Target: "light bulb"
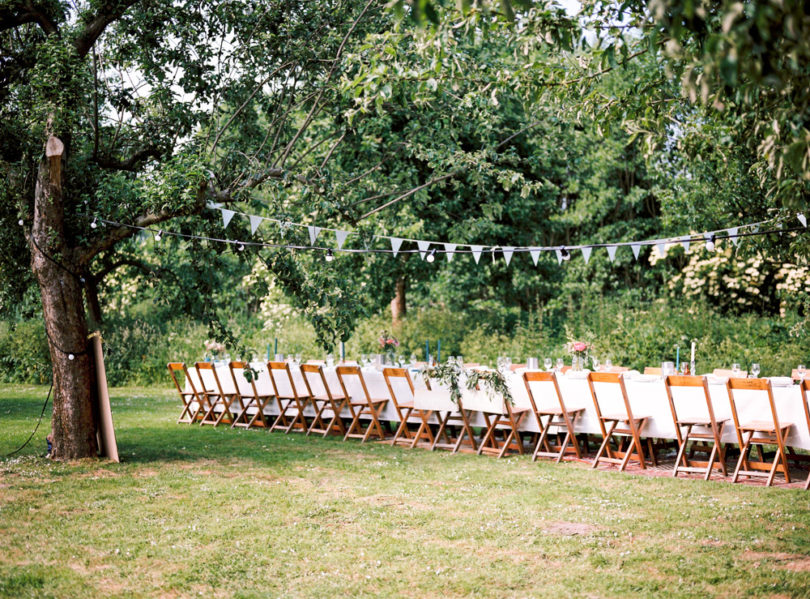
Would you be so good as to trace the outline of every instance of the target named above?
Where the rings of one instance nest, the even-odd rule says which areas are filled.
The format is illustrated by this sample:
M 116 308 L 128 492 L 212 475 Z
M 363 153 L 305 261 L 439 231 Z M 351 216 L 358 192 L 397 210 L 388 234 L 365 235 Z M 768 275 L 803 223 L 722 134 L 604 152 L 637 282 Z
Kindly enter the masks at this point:
M 159 231 L 154 237 L 155 241 L 157 242 L 161 241 L 163 231 Z
M 243 243 L 239 243 L 237 246 L 237 250 L 240 252 L 244 251 L 245 247 Z
M 19 225 L 22 226 L 23 226 L 24 222 L 23 219 L 19 219 L 18 222 Z
M 711 252 L 715 250 L 715 245 L 716 235 L 712 234 L 706 242 L 706 249 Z
M 97 218 L 93 218 L 95 219 L 90 223 L 90 227 L 94 229 L 97 228 Z
M 74 360 L 75 357 L 73 353 L 69 353 L 71 354 L 68 354 L 68 358 L 70 361 Z
M 567 249 L 563 247 L 560 252 L 561 256 L 564 260 L 570 260 L 570 256 L 571 257 L 570 253 Z
M 331 249 L 327 249 L 326 255 L 325 256 L 325 260 L 328 262 L 332 262 L 334 259 L 334 255 Z
M 436 250 L 432 248 L 426 257 L 426 261 L 430 263 L 434 263 L 435 257 Z

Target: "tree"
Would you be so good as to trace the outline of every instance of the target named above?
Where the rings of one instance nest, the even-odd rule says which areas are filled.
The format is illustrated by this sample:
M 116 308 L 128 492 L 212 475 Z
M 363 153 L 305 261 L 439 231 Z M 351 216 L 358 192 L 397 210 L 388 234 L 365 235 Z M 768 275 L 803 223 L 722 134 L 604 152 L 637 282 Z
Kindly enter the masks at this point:
M 268 181 L 294 179 L 317 186 L 317 176 L 296 172 L 296 162 L 326 141 L 307 138 L 306 130 L 329 106 L 344 51 L 370 31 L 381 28 L 388 18 L 378 3 L 252 2 L 165 3 L 157 1 L 111 0 L 104 2 L 34 2 L 11 0 L 0 4 L 0 41 L 3 58 L 0 64 L 2 204 L 17 208 L 3 212 L 3 273 L 21 277 L 5 280 L 6 290 L 23 288 L 33 278 L 22 276 L 26 254 L 40 295 L 53 368 L 54 392 L 53 430 L 55 459 L 95 456 L 91 362 L 86 350 L 88 330 L 82 291 L 115 266 L 126 264 L 114 254 L 143 227 L 151 227 L 172 219 L 188 231 L 210 226 L 210 220 L 183 218 L 203 212 L 207 203 L 241 201 Z M 274 261 L 283 279 L 302 279 L 282 258 Z

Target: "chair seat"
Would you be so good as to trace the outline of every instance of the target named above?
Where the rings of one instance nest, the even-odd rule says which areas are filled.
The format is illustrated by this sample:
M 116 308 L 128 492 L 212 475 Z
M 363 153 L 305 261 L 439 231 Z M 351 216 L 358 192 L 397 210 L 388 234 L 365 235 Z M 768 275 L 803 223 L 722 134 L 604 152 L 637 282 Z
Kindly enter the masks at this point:
M 325 395 L 314 395 L 310 398 L 313 400 L 322 401 L 329 401 L 329 397 Z M 345 399 L 345 396 L 341 395 L 333 395 L 332 400 L 337 401 L 341 401 Z
M 680 425 L 707 426 L 711 426 L 711 419 L 707 418 L 683 418 L 685 419 L 680 419 L 676 422 Z M 717 420 L 716 421 L 718 424 L 723 421 Z
M 562 408 L 556 408 L 538 409 L 537 414 L 543 416 L 560 416 L 564 414 Z M 586 408 L 576 408 L 572 409 L 568 409 L 567 412 L 571 415 L 583 412 Z
M 602 417 L 603 420 L 629 422 L 629 417 L 625 414 L 603 414 Z M 633 420 L 636 422 L 647 419 L 649 416 L 638 416 L 634 415 Z
M 767 421 L 752 421 L 740 425 L 740 431 L 752 431 L 775 432 L 776 428 L 773 422 Z M 780 423 L 780 430 L 784 431 L 792 427 L 792 423 L 789 422 L 785 423 Z
M 350 399 L 349 402 L 352 406 L 364 406 L 369 404 L 367 403 L 377 404 L 384 403 L 390 400 L 388 399 L 369 399 L 368 401 L 362 400 L 358 400 Z

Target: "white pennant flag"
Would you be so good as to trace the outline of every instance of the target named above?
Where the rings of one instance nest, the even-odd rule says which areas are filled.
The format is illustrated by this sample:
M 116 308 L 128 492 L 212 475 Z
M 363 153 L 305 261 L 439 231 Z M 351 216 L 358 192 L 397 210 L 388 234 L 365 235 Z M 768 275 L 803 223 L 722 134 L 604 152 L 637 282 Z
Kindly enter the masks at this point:
M 586 264 L 588 263 L 592 252 L 593 247 L 582 247 L 581 250 Z
M 313 226 L 307 226 L 311 245 L 314 245 L 321 231 L 321 227 Z
M 531 248 L 530 250 L 530 254 L 534 264 L 534 266 L 537 266 L 538 261 L 541 251 L 541 250 L 535 248 Z
M 760 228 L 758 224 L 753 226 L 752 227 L 752 231 L 753 233 L 757 233 L 758 232 Z
M 684 251 L 687 255 L 689 252 L 690 247 L 691 243 L 691 239 L 689 238 L 683 238 L 681 242 L 682 247 L 683 245 Z
M 555 252 L 558 260 L 558 264 L 561 264 L 563 260 L 562 251 L 559 249 L 555 249 Z
M 632 244 L 631 246 L 635 259 L 638 260 L 639 253 L 641 248 L 641 244 Z
M 394 238 L 390 238 L 393 256 L 396 257 L 400 249 L 403 242 L 403 238 Z
M 344 244 L 346 239 L 350 233 L 349 231 L 336 230 L 335 233 L 337 244 L 338 249 L 342 249 L 343 244 Z
M 607 249 L 610 261 L 612 262 L 615 260 L 615 256 L 617 249 L 618 246 L 608 246 Z
M 232 219 L 235 214 L 235 211 L 228 209 L 222 208 L 221 211 L 223 222 L 223 228 L 227 228 Z
M 739 237 L 737 237 L 738 233 L 738 227 L 733 227 L 728 230 L 729 237 L 730 237 L 735 246 L 737 245 L 739 241 Z
M 417 241 L 417 245 L 422 259 L 424 260 L 427 253 L 427 251 L 430 245 L 430 241 Z
M 483 246 L 477 245 L 472 245 L 470 246 L 473 257 L 477 265 L 479 262 L 480 258 L 483 248 Z
M 661 258 L 665 258 L 667 250 L 666 249 L 666 243 L 662 242 L 661 242 L 657 244 L 656 243 L 657 250 Z
M 445 243 L 444 245 L 447 258 L 447 261 L 450 262 L 452 261 L 457 244 Z
M 251 235 L 255 234 L 258 228 L 264 220 L 262 217 L 258 216 L 250 215 L 249 218 L 251 230 Z
M 802 213 L 798 213 L 800 214 L 797 214 L 797 218 L 804 227 L 807 227 L 807 220 L 806 216 Z
M 502 248 L 504 259 L 507 265 L 509 265 L 511 261 L 513 253 L 515 248 L 513 247 L 504 247 Z

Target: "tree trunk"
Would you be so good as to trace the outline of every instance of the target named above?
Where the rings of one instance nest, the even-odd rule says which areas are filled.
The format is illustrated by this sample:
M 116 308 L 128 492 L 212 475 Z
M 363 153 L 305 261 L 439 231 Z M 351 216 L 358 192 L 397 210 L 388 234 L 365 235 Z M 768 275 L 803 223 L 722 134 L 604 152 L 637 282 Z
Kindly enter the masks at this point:
M 90 356 L 88 352 L 87 328 L 82 298 L 82 284 L 75 262 L 75 252 L 69 248 L 64 235 L 64 209 L 62 199 L 62 156 L 64 148 L 60 140 L 53 136 L 48 139 L 45 159 L 40 162 L 35 191 L 34 219 L 31 234 L 32 269 L 36 276 L 40 288 L 46 332 L 48 336 L 53 375 L 53 406 L 52 427 L 54 459 L 73 459 L 97 456 L 96 428 L 93 413 L 92 388 L 93 380 Z
M 103 322 L 102 319 L 103 317 L 100 305 L 98 293 L 98 283 L 99 279 L 93 276 L 88 276 L 85 286 L 85 291 L 87 303 L 87 307 L 90 318 L 90 323 L 94 330 L 99 329 Z
M 406 282 L 404 277 L 399 277 L 396 282 L 395 291 L 395 295 L 391 302 L 392 327 L 396 327 L 400 322 L 402 318 L 406 315 Z

